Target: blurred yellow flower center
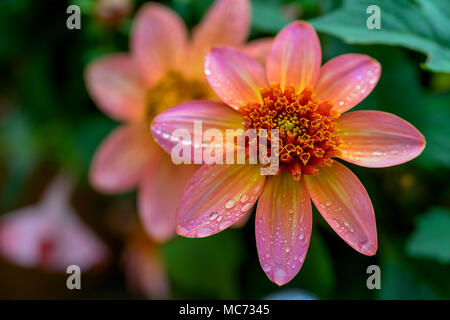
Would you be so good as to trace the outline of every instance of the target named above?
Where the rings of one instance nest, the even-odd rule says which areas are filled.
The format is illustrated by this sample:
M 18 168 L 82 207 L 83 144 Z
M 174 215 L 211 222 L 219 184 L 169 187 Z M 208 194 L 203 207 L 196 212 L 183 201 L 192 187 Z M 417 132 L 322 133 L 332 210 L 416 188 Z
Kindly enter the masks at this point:
M 198 79 L 188 79 L 178 72 L 170 71 L 163 76 L 159 82 L 148 91 L 147 106 L 147 116 L 150 120 L 158 114 L 168 109 L 181 103 L 196 100 L 208 100 L 215 99 L 215 95 L 206 82 Z
M 281 165 L 288 169 L 295 180 L 299 180 L 302 174 L 317 174 L 317 166 L 330 166 L 332 162 L 331 158 L 338 155 L 337 147 L 341 142 L 336 129 L 335 123 L 340 114 L 331 111 L 332 105 L 326 101 L 319 101 L 313 94 L 312 90 L 308 88 L 298 94 L 292 85 L 282 90 L 279 84 L 273 84 L 268 88 L 264 88 L 260 90 L 263 100 L 263 104 L 257 103 L 248 103 L 241 108 L 244 115 L 243 122 L 245 129 L 255 129 L 258 133 L 260 129 L 267 129 L 269 143 L 270 141 L 270 129 L 279 129 L 279 153 Z

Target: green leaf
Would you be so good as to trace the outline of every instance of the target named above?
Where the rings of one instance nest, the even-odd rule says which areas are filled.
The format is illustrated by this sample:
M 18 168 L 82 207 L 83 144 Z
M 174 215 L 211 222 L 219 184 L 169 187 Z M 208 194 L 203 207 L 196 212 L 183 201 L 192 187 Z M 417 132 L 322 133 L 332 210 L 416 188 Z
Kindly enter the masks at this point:
M 350 43 L 399 45 L 426 54 L 428 58 L 424 66 L 425 68 L 435 72 L 450 72 L 450 33 L 448 29 L 450 22 L 450 11 L 448 5 L 448 0 L 418 0 L 414 2 L 410 0 L 383 1 L 379 0 L 345 0 L 343 7 L 326 15 L 310 21 L 318 31 L 336 36 Z M 368 29 L 366 25 L 367 20 L 371 14 L 365 13 L 369 5 L 379 5 L 381 13 L 381 29 Z
M 227 230 L 216 235 L 209 237 L 198 239 L 191 239 L 178 237 L 169 243 L 164 248 L 164 253 L 170 277 L 175 286 L 181 291 L 185 290 L 190 296 L 194 295 L 198 298 L 203 298 L 234 299 L 238 298 L 238 268 L 243 255 L 242 246 L 243 242 L 241 238 L 238 230 Z
M 386 246 L 381 253 L 381 263 L 380 267 L 381 273 L 381 289 L 376 292 L 379 299 L 393 299 L 397 300 L 408 299 L 435 299 L 436 295 L 433 289 L 421 277 L 417 275 L 408 263 L 392 247 L 388 247 Z
M 450 94 L 437 95 L 435 94 L 429 94 L 424 97 L 422 104 L 426 109 L 419 124 L 419 128 L 424 135 L 426 139 L 427 144 L 422 157 L 418 159 L 424 167 L 441 166 L 450 167 L 450 128 L 448 125 L 448 119 L 450 119 L 450 111 L 449 107 L 450 98 Z
M 7 169 L 7 173 L 3 178 L 5 188 L 0 190 L 0 209 L 10 209 L 19 198 L 27 180 L 39 160 L 39 157 L 36 148 L 33 133 L 27 120 L 20 112 L 10 114 L 1 124 L 2 128 L 0 132 L 0 158 L 3 158 Z
M 406 250 L 409 255 L 415 257 L 432 259 L 444 263 L 450 263 L 450 210 L 443 208 L 434 208 L 420 218 L 418 222 L 417 227 L 408 240 Z
M 268 1 L 263 2 L 255 1 L 252 4 L 252 26 L 256 29 L 263 32 L 275 33 L 282 29 L 289 21 L 282 13 L 279 6 L 275 4 Z

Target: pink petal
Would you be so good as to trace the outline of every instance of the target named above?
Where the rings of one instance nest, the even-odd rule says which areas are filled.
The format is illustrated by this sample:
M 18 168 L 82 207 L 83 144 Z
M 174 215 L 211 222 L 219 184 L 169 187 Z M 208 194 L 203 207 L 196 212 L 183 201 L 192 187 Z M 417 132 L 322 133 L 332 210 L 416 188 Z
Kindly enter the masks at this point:
M 272 47 L 274 40 L 273 38 L 261 38 L 249 42 L 244 46 L 243 46 L 241 50 L 248 55 L 254 59 L 259 63 L 264 66 L 266 64 L 266 60 L 269 53 Z
M 249 102 L 262 102 L 262 98 L 260 92 L 260 88 L 266 87 L 267 83 L 263 67 L 254 60 L 245 54 L 235 49 L 228 47 L 223 47 L 210 50 L 205 58 L 205 74 L 211 86 L 218 96 L 225 102 L 237 110 L 243 105 Z
M 113 54 L 96 60 L 88 65 L 85 74 L 87 88 L 92 98 L 99 108 L 106 114 L 112 118 L 118 120 L 140 120 L 144 115 L 146 104 L 146 90 L 143 78 L 141 77 L 139 69 L 128 55 L 124 54 Z
M 202 20 L 199 25 L 194 28 L 192 38 L 192 44 L 190 48 L 190 54 L 189 67 L 193 75 L 203 76 L 203 67 L 205 55 L 210 48 L 217 46 L 229 46 L 238 47 L 247 39 L 250 29 L 250 0 L 216 0 L 211 7 Z
M 108 250 L 102 241 L 81 221 L 73 210 L 69 202 L 72 189 L 71 181 L 58 177 L 50 186 L 40 203 L 14 211 L 4 215 L 0 219 L 0 254 L 13 263 L 28 268 L 35 268 L 40 267 L 50 271 L 59 272 L 65 272 L 68 266 L 74 264 L 86 271 L 105 262 L 108 257 Z
M 193 175 L 198 166 L 190 165 L 174 165 L 169 156 L 159 149 L 158 151 L 153 153 L 145 171 L 141 173 L 143 176 L 139 193 L 139 212 L 142 223 L 147 233 L 153 240 L 161 242 L 166 241 L 175 234 L 175 213 L 183 192 L 189 181 Z
M 170 291 L 170 286 L 165 264 L 162 256 L 161 249 L 157 244 L 153 243 L 140 231 L 134 230 L 133 233 L 136 233 L 128 243 L 123 256 L 123 260 L 125 264 L 125 270 L 128 284 L 133 291 L 141 294 L 150 299 L 164 299 L 168 298 Z
M 190 140 L 184 140 L 183 143 L 191 149 L 191 164 L 195 159 L 194 154 L 197 148 L 203 150 L 208 145 L 207 141 L 203 141 L 202 133 L 209 129 L 215 129 L 219 130 L 223 133 L 224 141 L 224 148 L 226 148 L 225 141 L 225 137 L 226 129 L 237 129 L 242 128 L 242 118 L 241 114 L 230 108 L 223 103 L 210 101 L 193 101 L 178 105 L 156 116 L 152 122 L 151 129 L 154 138 L 163 149 L 170 154 L 175 146 L 180 143 L 179 139 L 172 138 L 174 131 L 178 129 L 186 129 L 190 135 Z M 200 143 L 195 143 L 194 121 L 201 121 Z
M 108 193 L 121 192 L 134 188 L 141 179 L 142 173 L 152 151 L 157 148 L 146 125 L 135 124 L 133 125 L 121 126 L 113 131 L 102 143 L 98 148 L 91 164 L 90 173 L 90 180 L 92 185 L 99 190 Z
M 177 213 L 177 234 L 187 237 L 204 237 L 212 235 L 221 231 L 229 227 L 237 221 L 251 209 L 256 201 L 262 189 L 266 177 L 260 174 L 260 167 L 256 165 L 203 165 L 196 173 L 190 182 L 182 197 Z
M 275 38 L 272 48 L 267 59 L 267 63 L 266 68 L 268 81 L 278 83 L 284 88 L 292 84 L 295 88 L 297 92 L 301 92 L 304 88 L 315 85 L 320 71 L 321 59 L 321 46 L 317 34 L 311 25 L 303 21 L 295 21 L 281 30 Z
M 318 176 L 304 175 L 307 189 L 315 205 L 324 218 L 339 236 L 357 251 L 366 255 L 375 255 L 377 248 L 377 235 L 374 211 L 369 196 L 358 178 L 348 169 L 343 165 L 335 161 L 331 167 L 320 167 Z
M 153 85 L 163 74 L 169 70 L 178 69 L 186 49 L 187 39 L 187 31 L 183 22 L 175 12 L 163 5 L 155 3 L 149 3 L 142 6 L 138 13 L 132 30 L 131 39 L 131 45 L 132 53 L 139 65 L 148 85 Z
M 377 111 L 356 111 L 342 115 L 338 120 L 338 128 L 343 142 L 339 147 L 342 152 L 340 158 L 352 163 L 367 167 L 385 167 L 400 164 L 408 161 L 420 155 L 425 146 L 425 138 L 419 131 L 408 122 L 393 114 Z
M 377 61 L 365 55 L 359 54 L 346 54 L 337 57 L 329 61 L 322 67 L 319 78 L 315 88 L 315 92 L 320 100 L 329 100 L 335 105 L 333 109 L 342 113 L 356 105 L 367 97 L 376 85 L 379 79 L 381 72 L 381 66 Z
M 259 258 L 262 267 L 270 280 L 281 286 L 289 282 L 299 271 L 304 261 L 308 248 L 310 239 L 312 224 L 312 214 L 311 201 L 302 181 L 296 182 L 286 169 L 279 175 L 269 177 L 257 205 L 256 220 L 256 240 Z

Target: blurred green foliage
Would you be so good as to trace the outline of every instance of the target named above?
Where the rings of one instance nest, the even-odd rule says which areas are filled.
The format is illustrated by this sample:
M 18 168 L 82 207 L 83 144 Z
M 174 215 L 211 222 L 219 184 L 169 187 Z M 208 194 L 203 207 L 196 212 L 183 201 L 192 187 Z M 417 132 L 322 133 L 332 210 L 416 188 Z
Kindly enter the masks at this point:
M 351 43 L 400 45 L 413 50 L 420 51 L 427 54 L 428 59 L 424 66 L 434 72 L 450 72 L 450 35 L 449 31 L 450 11 L 448 0 L 399 0 L 393 1 L 371 0 L 345 0 L 342 8 L 320 17 L 312 20 L 312 24 L 317 30 L 337 36 Z M 379 30 L 366 28 L 366 22 L 368 15 L 365 9 L 375 4 L 380 8 L 381 26 Z
M 406 249 L 409 255 L 414 257 L 432 259 L 442 263 L 450 263 L 450 233 L 447 231 L 450 230 L 450 210 L 443 208 L 433 208 L 430 211 L 419 217 L 416 230 L 411 235 L 407 243 L 407 247 Z
M 339 239 L 315 210 L 313 215 L 314 225 L 312 239 L 305 263 L 299 274 L 287 287 L 304 289 L 323 299 L 379 298 L 383 299 L 450 298 L 449 246 L 450 170 L 450 65 L 450 2 L 443 0 L 356 1 L 308 0 L 254 0 L 251 38 L 274 35 L 289 21 L 299 18 L 311 21 L 318 30 L 323 47 L 324 62 L 341 53 L 359 52 L 368 54 L 379 60 L 383 69 L 381 79 L 375 90 L 357 109 L 376 109 L 394 113 L 413 123 L 427 138 L 427 147 L 420 157 L 404 165 L 383 169 L 369 169 L 348 165 L 360 178 L 372 199 L 377 218 L 379 249 L 375 258 L 360 255 Z M 83 78 L 84 67 L 91 60 L 108 53 L 128 50 L 128 39 L 133 15 L 144 1 L 136 1 L 133 13 L 115 25 L 107 25 L 94 17 L 94 0 L 42 0 L 1 0 L 0 5 L 0 124 L 0 212 L 4 213 L 29 202 L 28 193 L 37 194 L 42 190 L 29 187 L 45 163 L 56 169 L 69 171 L 77 178 L 85 196 L 83 200 L 94 214 L 114 205 L 117 198 L 134 206 L 133 193 L 115 198 L 95 194 L 87 185 L 87 174 L 92 155 L 100 142 L 117 124 L 99 112 L 87 95 Z M 259 265 L 254 238 L 253 217 L 243 229 L 226 231 L 206 239 L 174 239 L 165 245 L 163 250 L 173 290 L 172 298 L 262 298 L 279 288 L 268 280 Z M 191 29 L 200 19 L 213 0 L 172 0 L 162 2 L 174 9 Z M 94 289 L 96 297 L 127 297 L 118 263 L 113 265 L 107 283 Z M 82 30 L 68 30 L 65 26 L 68 4 L 79 4 L 82 9 Z M 370 291 L 366 286 L 366 269 L 371 263 L 381 266 L 382 289 Z M 382 30 L 370 30 L 365 27 L 367 5 L 380 5 Z

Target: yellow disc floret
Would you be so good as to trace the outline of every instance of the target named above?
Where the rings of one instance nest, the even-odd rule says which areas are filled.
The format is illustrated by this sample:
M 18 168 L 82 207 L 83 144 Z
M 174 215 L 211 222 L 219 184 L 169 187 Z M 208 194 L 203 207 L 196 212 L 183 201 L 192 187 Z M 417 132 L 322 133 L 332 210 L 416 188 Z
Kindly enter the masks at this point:
M 270 143 L 270 129 L 279 129 L 279 155 L 281 165 L 289 170 L 295 180 L 299 180 L 302 174 L 316 174 L 318 171 L 316 167 L 332 165 L 331 158 L 338 155 L 337 147 L 342 142 L 337 133 L 335 123 L 340 113 L 331 111 L 332 105 L 327 101 L 319 101 L 314 95 L 310 88 L 305 89 L 300 93 L 296 93 L 293 84 L 282 90 L 279 84 L 273 84 L 268 88 L 260 89 L 263 103 L 248 103 L 240 108 L 244 115 L 243 122 L 245 129 L 255 129 L 257 133 L 261 129 L 266 129 L 269 135 L 268 139 Z
M 159 82 L 148 91 L 148 96 L 147 101 L 148 107 L 147 116 L 150 120 L 156 115 L 168 109 L 181 103 L 196 100 L 208 100 L 215 99 L 215 95 L 205 81 L 197 79 L 188 79 L 180 73 L 175 71 L 169 71 L 159 81 Z

